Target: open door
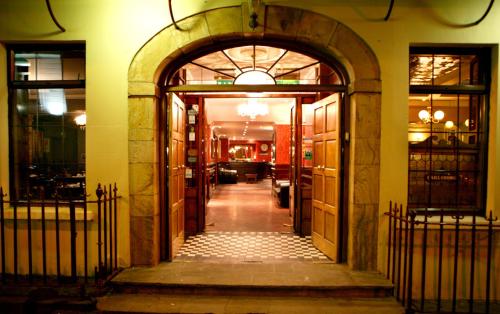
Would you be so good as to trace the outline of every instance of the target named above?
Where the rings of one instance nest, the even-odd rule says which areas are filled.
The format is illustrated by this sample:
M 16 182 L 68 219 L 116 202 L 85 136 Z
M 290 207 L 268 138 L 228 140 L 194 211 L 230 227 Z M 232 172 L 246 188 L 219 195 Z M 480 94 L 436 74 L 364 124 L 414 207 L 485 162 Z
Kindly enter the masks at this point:
M 289 159 L 290 164 L 289 169 L 289 178 L 290 182 L 289 189 L 289 211 L 291 218 L 293 226 L 295 226 L 295 220 L 296 194 L 296 185 L 295 187 L 296 179 L 296 103 L 290 108 L 290 149 L 289 151 L 290 155 Z
M 170 155 L 168 162 L 169 166 L 168 177 L 169 175 L 169 205 L 168 209 L 169 235 L 169 256 L 172 260 L 184 242 L 184 204 L 185 160 L 185 105 L 179 97 L 172 93 L 170 93 L 168 98 L 170 102 L 169 119 L 169 125 L 168 144 Z
M 319 101 L 314 104 L 313 129 L 313 144 L 312 217 L 312 240 L 314 245 L 336 263 L 338 261 L 339 217 L 339 201 L 340 186 L 339 182 L 340 166 L 340 150 L 339 135 L 340 131 L 339 120 L 339 93 L 327 97 Z

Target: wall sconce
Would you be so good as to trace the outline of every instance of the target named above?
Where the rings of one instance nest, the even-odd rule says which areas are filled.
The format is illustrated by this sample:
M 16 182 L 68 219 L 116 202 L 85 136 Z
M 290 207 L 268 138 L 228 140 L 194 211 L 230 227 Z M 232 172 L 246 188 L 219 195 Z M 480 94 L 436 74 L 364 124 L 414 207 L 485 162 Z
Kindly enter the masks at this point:
M 427 109 L 422 109 L 424 110 L 419 111 L 418 116 L 422 122 L 426 123 L 438 123 L 443 119 L 445 115 L 443 111 L 442 110 L 438 110 L 433 113 L 432 112 L 431 107 L 427 107 Z
M 84 130 L 86 125 L 86 113 L 83 113 L 74 118 L 75 124 L 80 127 L 80 129 Z

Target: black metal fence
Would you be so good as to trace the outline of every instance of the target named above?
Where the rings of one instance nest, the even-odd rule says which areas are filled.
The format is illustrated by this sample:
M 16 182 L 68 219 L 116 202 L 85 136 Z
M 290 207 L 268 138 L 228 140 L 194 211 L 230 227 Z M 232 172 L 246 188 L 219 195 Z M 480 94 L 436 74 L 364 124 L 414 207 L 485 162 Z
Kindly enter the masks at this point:
M 8 199 L 0 186 L 0 230 L 1 284 L 14 283 L 24 280 L 31 282 L 41 281 L 45 284 L 49 283 L 89 283 L 89 274 L 93 269 L 95 284 L 101 284 L 118 271 L 118 256 L 117 252 L 118 238 L 117 234 L 118 226 L 117 214 L 118 210 L 118 198 L 116 184 L 105 186 L 98 184 L 94 200 L 87 199 L 90 195 L 85 194 L 75 199 L 64 198 L 56 191 L 50 200 L 45 198 L 43 192 L 39 194 L 39 198 L 35 199 L 28 193 L 25 199 L 19 200 Z M 20 270 L 20 265 L 27 265 L 27 269 Z
M 498 310 L 492 310 L 492 284 L 497 284 L 495 277 L 492 267 L 494 252 L 494 231 L 500 229 L 500 225 L 494 223 L 498 218 L 493 218 L 491 210 L 487 217 L 481 219 L 485 222 L 477 222 L 480 217 L 474 216 L 467 217 L 459 214 L 450 216 L 442 210 L 417 212 L 408 208 L 404 211 L 402 206 L 390 202 L 389 211 L 385 213 L 389 218 L 387 264 L 386 276 L 395 284 L 395 296 L 403 305 L 407 313 L 421 312 L 488 313 Z

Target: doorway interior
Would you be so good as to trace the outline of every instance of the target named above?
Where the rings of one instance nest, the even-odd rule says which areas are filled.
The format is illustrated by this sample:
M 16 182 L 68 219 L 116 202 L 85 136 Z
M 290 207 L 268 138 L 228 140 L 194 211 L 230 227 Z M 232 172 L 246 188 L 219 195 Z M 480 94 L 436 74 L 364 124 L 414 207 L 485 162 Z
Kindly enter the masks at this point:
M 302 236 L 312 236 L 314 245 L 336 262 L 344 262 L 346 255 L 346 230 L 342 228 L 347 218 L 345 200 L 346 155 L 348 142 L 344 140 L 348 130 L 345 106 L 345 79 L 337 69 L 308 56 L 288 49 L 254 44 L 229 48 L 193 57 L 181 67 L 171 72 L 162 105 L 163 144 L 167 153 L 162 157 L 163 170 L 162 181 L 165 193 L 162 199 L 162 232 L 164 259 L 173 259 L 187 237 L 226 226 L 214 223 L 214 219 L 224 220 L 222 216 L 227 215 L 226 222 L 231 220 L 230 214 L 242 216 L 238 228 L 245 230 L 245 225 L 257 232 L 264 223 L 259 221 L 249 208 L 264 208 L 258 201 L 257 192 L 268 192 L 271 209 L 284 209 L 289 223 L 279 222 L 290 231 Z M 233 205 L 226 203 L 226 214 L 222 211 L 215 215 L 210 210 L 216 197 L 225 190 L 230 194 L 238 194 Z M 274 110 L 276 118 L 264 117 Z M 240 119 L 232 116 L 237 113 Z

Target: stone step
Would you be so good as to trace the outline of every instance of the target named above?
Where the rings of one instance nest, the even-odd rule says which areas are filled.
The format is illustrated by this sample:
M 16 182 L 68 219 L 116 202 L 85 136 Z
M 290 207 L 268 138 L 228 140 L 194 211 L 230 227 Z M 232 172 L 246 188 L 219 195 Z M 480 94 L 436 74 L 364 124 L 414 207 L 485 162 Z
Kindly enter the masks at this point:
M 393 298 L 372 298 L 368 299 L 356 298 L 347 298 L 343 299 L 333 298 L 278 297 L 254 296 L 198 296 L 154 294 L 113 294 L 98 299 L 97 309 L 101 313 L 288 313 L 344 313 L 363 314 L 367 313 L 374 314 L 395 314 L 404 313 L 402 306 Z
M 115 277 L 110 283 L 113 290 L 118 293 L 133 293 L 179 295 L 267 296 L 322 297 L 357 298 L 375 298 L 393 296 L 393 284 L 377 272 L 357 272 L 349 270 L 345 265 L 333 264 L 310 264 L 305 263 L 279 264 L 255 264 L 251 265 L 224 263 L 173 263 L 164 263 L 154 267 L 139 267 L 127 269 Z
M 305 297 L 321 297 L 344 298 L 373 298 L 388 297 L 393 295 L 393 286 L 368 286 L 364 285 L 354 286 L 320 286 L 316 285 L 312 286 L 278 285 L 235 285 L 213 284 L 194 284 L 160 283 L 153 284 L 143 283 L 133 283 L 121 282 L 112 284 L 114 293 L 135 294 L 156 294 L 175 295 L 226 296 L 272 296 Z

